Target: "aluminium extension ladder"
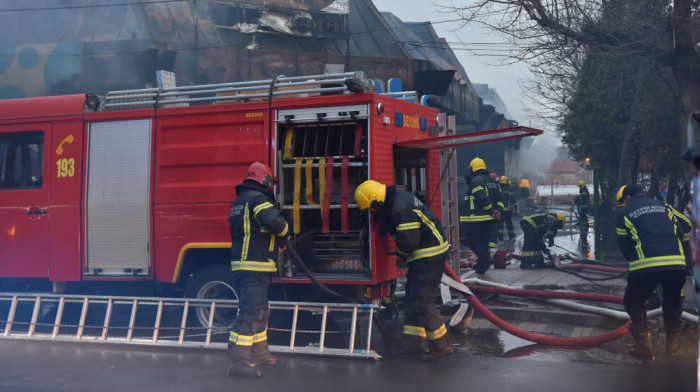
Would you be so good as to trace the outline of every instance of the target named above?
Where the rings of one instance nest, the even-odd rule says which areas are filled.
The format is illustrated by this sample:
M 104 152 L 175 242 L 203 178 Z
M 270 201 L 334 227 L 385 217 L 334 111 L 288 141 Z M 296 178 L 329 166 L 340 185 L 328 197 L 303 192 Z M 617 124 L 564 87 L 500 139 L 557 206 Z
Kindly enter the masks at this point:
M 155 108 L 204 104 L 216 104 L 238 102 L 245 102 L 253 100 L 264 100 L 287 97 L 301 97 L 324 94 L 337 94 L 352 93 L 345 83 L 349 78 L 364 81 L 364 73 L 360 71 L 299 76 L 285 76 L 281 75 L 274 79 L 222 83 L 202 85 L 139 89 L 118 91 L 110 91 L 101 98 L 101 110 L 107 111 L 140 108 Z M 418 102 L 417 91 L 403 91 L 384 93 L 380 94 L 407 101 Z
M 229 332 L 227 327 L 217 327 L 216 320 L 224 311 L 235 316 L 238 301 L 176 298 L 66 295 L 52 294 L 0 293 L 0 339 L 31 339 L 55 341 L 113 343 L 159 346 L 173 346 L 226 349 Z M 371 359 L 379 359 L 379 355 L 371 349 L 373 316 L 379 305 L 290 302 L 280 302 L 270 301 L 271 315 L 287 312 L 289 324 L 280 328 L 268 327 L 270 351 L 280 353 L 291 353 Z M 309 314 L 316 329 L 308 330 L 301 321 L 309 319 Z M 194 315 L 204 315 L 207 325 L 203 327 Z M 289 342 L 282 345 L 273 345 L 275 336 Z M 341 322 L 329 323 L 329 317 Z M 334 327 L 343 324 L 345 328 L 331 328 L 332 323 Z

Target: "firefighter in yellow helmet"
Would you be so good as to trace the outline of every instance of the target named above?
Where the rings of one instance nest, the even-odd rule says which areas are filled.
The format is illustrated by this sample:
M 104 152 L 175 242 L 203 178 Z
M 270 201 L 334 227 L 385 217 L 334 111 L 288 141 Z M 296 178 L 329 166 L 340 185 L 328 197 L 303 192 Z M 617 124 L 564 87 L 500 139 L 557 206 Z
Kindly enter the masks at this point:
M 468 186 L 466 194 L 460 205 L 460 230 L 468 247 L 477 255 L 477 262 L 475 268 L 476 274 L 485 274 L 493 262 L 489 252 L 489 244 L 494 223 L 500 219 L 500 193 L 496 182 L 487 171 L 485 162 L 480 158 L 474 158 L 469 165 L 469 173 L 465 179 Z
M 585 182 L 581 180 L 577 183 L 579 190 L 579 196 L 575 199 L 574 203 L 578 206 L 579 214 L 579 224 L 583 225 L 588 226 L 588 216 L 590 200 L 590 195 L 587 187 Z
M 405 354 L 419 357 L 423 360 L 433 360 L 454 353 L 447 335 L 446 325 L 442 322 L 434 303 L 439 293 L 439 286 L 443 272 L 445 260 L 449 251 L 449 246 L 441 223 L 436 217 L 420 200 L 410 193 L 398 190 L 393 186 L 387 186 L 372 179 L 359 184 L 355 192 L 355 199 L 361 210 L 369 209 L 373 211 L 379 227 L 385 229 L 395 241 L 397 255 L 405 259 L 409 267 L 407 278 L 404 310 L 405 316 L 401 345 L 402 350 Z
M 242 183 L 236 186 L 237 197 L 230 207 L 228 218 L 232 240 L 231 253 L 231 262 L 232 278 L 239 297 L 239 311 L 231 330 L 228 343 L 227 354 L 231 360 L 226 374 L 231 376 L 260 377 L 259 365 L 275 364 L 278 359 L 270 354 L 267 341 L 267 327 L 269 316 L 268 289 L 272 275 L 277 270 L 275 262 L 278 248 L 275 241 L 288 235 L 288 224 L 275 206 L 275 199 L 272 190 L 276 180 L 270 168 L 262 162 L 255 162 L 249 166 Z
M 517 206 L 515 196 L 508 183 L 508 177 L 504 176 L 500 176 L 498 183 L 501 200 L 499 203 L 502 209 L 501 214 L 501 219 L 496 224 L 498 228 L 498 240 L 500 241 L 505 238 L 505 232 L 507 229 L 508 239 L 514 241 L 515 235 L 512 220 L 512 216 L 514 212 L 517 213 Z
M 554 246 L 554 238 L 559 229 L 563 229 L 566 222 L 565 216 L 561 213 L 542 212 L 524 216 L 520 221 L 520 225 L 523 231 L 524 237 L 524 242 L 522 250 L 520 268 L 529 269 L 544 268 L 545 266 L 543 253 L 551 257 L 551 253 L 544 242 L 544 237 L 548 237 L 548 247 Z
M 619 208 L 616 219 L 617 236 L 619 248 L 629 263 L 629 270 L 623 302 L 625 309 L 631 318 L 630 332 L 637 343 L 629 353 L 641 359 L 650 360 L 654 358 L 651 333 L 648 327 L 645 304 L 659 283 L 662 287 L 662 304 L 667 356 L 672 356 L 676 354 L 679 344 L 679 335 L 683 331 L 681 317 L 683 300 L 681 293 L 686 280 L 685 274 L 686 262 L 682 248 L 683 231 L 671 209 L 661 202 L 644 196 L 641 187 L 635 183 L 620 188 L 616 196 Z

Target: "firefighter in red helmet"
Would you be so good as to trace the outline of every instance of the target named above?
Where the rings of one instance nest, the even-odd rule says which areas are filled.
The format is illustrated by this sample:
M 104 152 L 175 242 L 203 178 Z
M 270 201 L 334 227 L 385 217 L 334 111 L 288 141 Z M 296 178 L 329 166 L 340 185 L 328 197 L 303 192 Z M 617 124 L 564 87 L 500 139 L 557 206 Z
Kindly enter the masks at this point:
M 231 361 L 226 373 L 231 376 L 261 377 L 259 365 L 273 364 L 278 360 L 269 353 L 267 341 L 267 326 L 269 317 L 268 288 L 272 275 L 276 271 L 277 239 L 288 236 L 289 226 L 275 205 L 275 199 L 272 190 L 276 180 L 270 168 L 261 162 L 255 162 L 249 166 L 243 182 L 235 187 L 237 196 L 230 208 L 228 218 L 232 240 L 231 253 L 232 278 L 239 297 L 239 312 L 230 332 L 227 353 Z

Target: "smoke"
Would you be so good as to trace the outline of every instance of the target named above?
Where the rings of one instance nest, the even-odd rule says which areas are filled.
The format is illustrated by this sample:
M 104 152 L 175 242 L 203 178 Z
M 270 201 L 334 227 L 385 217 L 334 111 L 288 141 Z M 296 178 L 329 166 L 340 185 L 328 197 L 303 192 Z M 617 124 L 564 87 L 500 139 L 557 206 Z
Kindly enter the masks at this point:
M 558 137 L 553 131 L 549 131 L 537 136 L 531 145 L 527 147 L 521 147 L 520 152 L 518 170 L 518 177 L 529 179 L 531 187 L 544 182 L 546 173 L 548 172 L 552 164 L 559 156 L 564 154 L 563 148 Z

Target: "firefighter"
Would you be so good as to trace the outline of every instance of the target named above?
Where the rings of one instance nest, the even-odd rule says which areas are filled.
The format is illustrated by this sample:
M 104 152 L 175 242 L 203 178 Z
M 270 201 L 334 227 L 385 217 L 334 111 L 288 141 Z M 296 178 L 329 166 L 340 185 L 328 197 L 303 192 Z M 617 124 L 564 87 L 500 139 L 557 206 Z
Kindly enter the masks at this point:
M 367 180 L 359 185 L 355 192 L 355 200 L 361 210 L 369 209 L 374 212 L 381 234 L 387 232 L 395 239 L 397 255 L 407 262 L 408 268 L 404 306 L 405 320 L 401 342 L 401 348 L 404 353 L 411 356 L 417 356 L 422 360 L 433 360 L 454 353 L 447 335 L 446 327 L 440 317 L 434 302 L 439 293 L 439 287 L 449 246 L 441 223 L 431 211 L 418 199 L 410 193 L 398 190 L 393 186 L 388 186 L 373 180 Z
M 502 207 L 501 218 L 496 224 L 498 227 L 498 241 L 503 240 L 505 237 L 504 231 L 507 230 L 508 238 L 510 241 L 514 240 L 515 235 L 512 220 L 513 213 L 517 214 L 517 206 L 514 193 L 510 188 L 508 181 L 508 177 L 504 176 L 500 176 L 499 181 L 499 191 L 501 198 L 501 202 L 499 203 Z
M 478 256 L 475 270 L 476 274 L 485 274 L 492 262 L 489 250 L 489 243 L 493 242 L 491 238 L 493 223 L 501 218 L 498 203 L 500 197 L 496 181 L 491 177 L 486 169 L 486 164 L 482 159 L 477 157 L 472 160 L 469 165 L 469 174 L 465 177 L 468 189 L 460 208 L 460 232 L 464 232 L 464 236 L 467 246 Z
M 588 218 L 589 202 L 590 198 L 588 189 L 585 182 L 581 180 L 582 181 L 578 181 L 577 185 L 579 189 L 579 196 L 576 198 L 575 203 L 578 207 L 579 211 L 579 224 L 583 226 L 584 225 L 588 226 Z
M 494 221 L 492 225 L 491 225 L 489 238 L 488 247 L 490 259 L 492 262 L 497 249 L 499 239 L 498 238 L 498 221 Z M 488 174 L 494 181 L 497 185 L 496 185 L 499 190 L 498 186 L 498 181 L 499 177 L 496 173 L 492 172 Z M 503 204 L 501 201 L 500 191 L 499 194 L 496 205 L 498 210 L 502 211 Z
M 551 253 L 547 246 L 554 246 L 554 238 L 558 230 L 563 228 L 566 222 L 565 214 L 559 213 L 542 212 L 523 217 L 520 221 L 520 225 L 523 231 L 524 237 L 524 242 L 522 250 L 520 268 L 525 269 L 545 268 L 543 253 L 550 257 Z M 545 235 L 548 239 L 548 243 L 545 247 L 544 239 Z
M 672 211 L 663 203 L 644 196 L 639 184 L 623 185 L 616 194 L 619 208 L 616 221 L 618 244 L 624 256 L 630 263 L 623 303 L 631 321 L 629 329 L 636 343 L 629 354 L 646 361 L 654 359 L 651 333 L 647 325 L 647 317 L 645 303 L 660 282 L 662 289 L 662 300 L 663 318 L 666 335 L 666 352 L 670 357 L 676 354 L 682 329 L 682 299 L 681 292 L 685 282 L 685 261 L 681 242 L 683 234 Z
M 277 240 L 288 236 L 288 224 L 275 206 L 275 199 L 272 190 L 276 180 L 270 168 L 261 162 L 254 162 L 247 170 L 243 183 L 236 186 L 237 197 L 230 207 L 228 218 L 232 240 L 231 253 L 232 278 L 239 297 L 239 312 L 230 332 L 227 353 L 231 361 L 226 373 L 231 376 L 261 377 L 259 365 L 272 364 L 277 363 L 277 358 L 269 353 L 267 339 L 267 326 L 269 317 L 268 288 L 273 273 L 276 272 Z

